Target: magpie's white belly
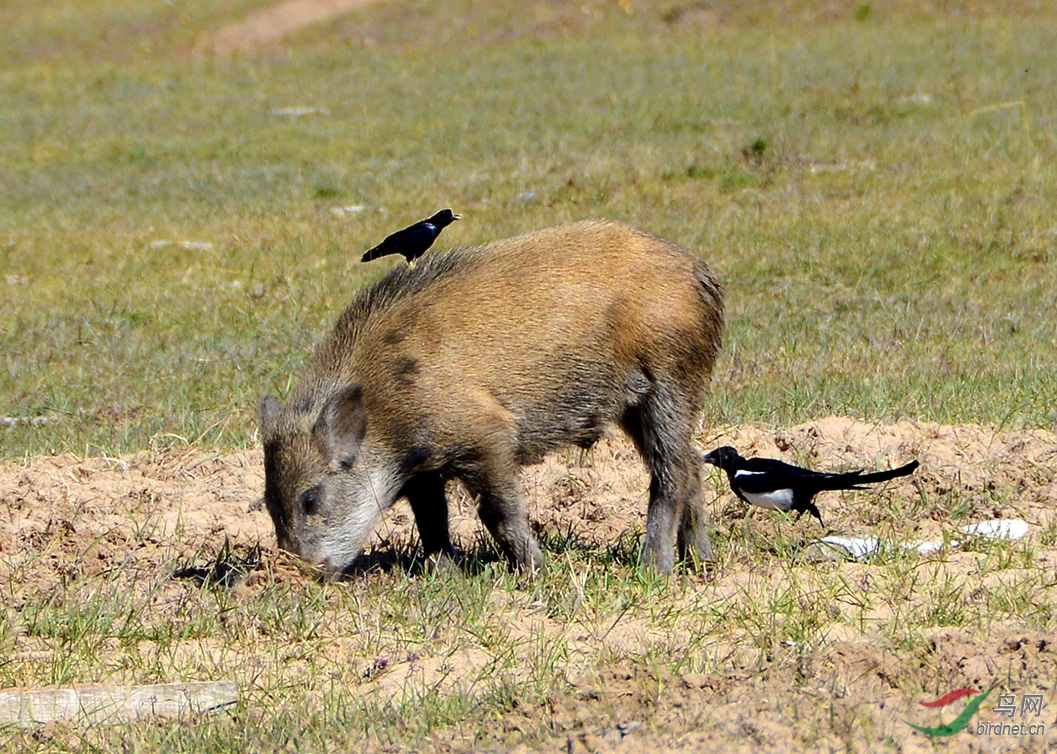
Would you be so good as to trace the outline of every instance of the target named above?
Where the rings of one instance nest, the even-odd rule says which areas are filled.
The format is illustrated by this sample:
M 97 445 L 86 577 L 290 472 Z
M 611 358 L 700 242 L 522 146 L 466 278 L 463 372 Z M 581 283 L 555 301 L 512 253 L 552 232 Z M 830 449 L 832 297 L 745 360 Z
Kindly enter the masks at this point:
M 793 494 L 791 489 L 783 489 L 764 493 L 757 493 L 743 492 L 744 497 L 752 504 L 766 509 L 786 511 L 790 510 L 793 504 Z

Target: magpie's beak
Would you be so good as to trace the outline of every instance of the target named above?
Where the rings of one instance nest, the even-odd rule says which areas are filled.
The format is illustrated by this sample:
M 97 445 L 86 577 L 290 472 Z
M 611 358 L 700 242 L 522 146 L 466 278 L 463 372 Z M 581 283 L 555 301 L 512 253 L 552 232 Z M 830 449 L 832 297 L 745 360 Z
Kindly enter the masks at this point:
M 721 464 L 718 452 L 717 450 L 714 450 L 702 456 L 702 460 L 706 463 L 719 467 Z

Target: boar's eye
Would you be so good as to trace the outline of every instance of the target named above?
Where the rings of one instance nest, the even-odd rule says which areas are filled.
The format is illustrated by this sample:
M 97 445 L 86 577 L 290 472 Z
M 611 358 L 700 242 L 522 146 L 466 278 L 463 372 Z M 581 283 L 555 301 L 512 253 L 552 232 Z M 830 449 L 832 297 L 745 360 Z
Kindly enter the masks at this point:
M 303 492 L 300 499 L 302 509 L 306 515 L 315 515 L 318 511 L 319 506 L 322 494 L 320 487 L 316 486 Z

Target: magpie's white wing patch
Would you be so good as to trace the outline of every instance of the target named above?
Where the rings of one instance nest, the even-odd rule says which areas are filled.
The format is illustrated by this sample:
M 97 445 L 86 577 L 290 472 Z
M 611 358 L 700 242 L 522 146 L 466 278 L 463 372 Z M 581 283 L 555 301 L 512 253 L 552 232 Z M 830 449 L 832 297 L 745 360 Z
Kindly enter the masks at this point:
M 793 491 L 790 489 L 780 489 L 768 492 L 753 492 L 743 491 L 744 497 L 752 504 L 765 509 L 787 511 L 791 509 L 794 501 Z
M 741 479 L 746 477 L 755 476 L 761 475 L 765 473 L 761 471 L 751 471 L 740 469 L 734 472 L 734 479 Z

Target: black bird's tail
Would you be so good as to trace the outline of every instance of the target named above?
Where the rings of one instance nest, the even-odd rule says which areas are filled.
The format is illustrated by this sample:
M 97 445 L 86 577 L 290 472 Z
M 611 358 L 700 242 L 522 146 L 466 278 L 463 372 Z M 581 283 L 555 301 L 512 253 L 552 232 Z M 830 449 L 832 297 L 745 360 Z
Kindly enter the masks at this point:
M 915 460 L 895 469 L 865 474 L 860 471 L 838 474 L 829 474 L 819 480 L 821 489 L 835 490 L 846 489 L 866 489 L 862 485 L 882 482 L 911 474 L 919 465 L 919 461 Z

